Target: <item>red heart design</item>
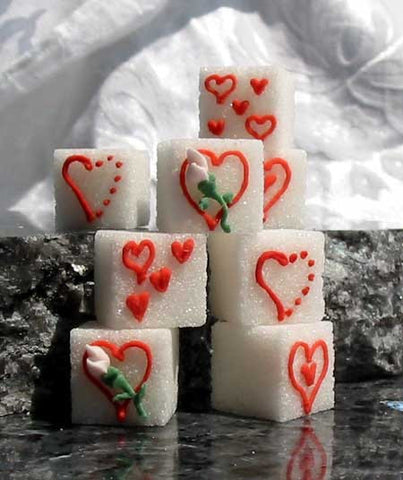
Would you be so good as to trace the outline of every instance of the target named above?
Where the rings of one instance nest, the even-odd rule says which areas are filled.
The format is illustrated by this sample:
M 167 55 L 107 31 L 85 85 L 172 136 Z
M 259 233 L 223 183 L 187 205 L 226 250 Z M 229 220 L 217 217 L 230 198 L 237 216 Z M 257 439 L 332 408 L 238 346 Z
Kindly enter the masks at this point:
M 269 211 L 279 200 L 288 188 L 292 177 L 292 172 L 287 161 L 281 158 L 275 158 L 266 160 L 264 163 L 264 171 L 265 175 L 264 188 L 265 197 L 266 199 L 266 194 L 277 181 L 277 175 L 270 173 L 273 167 L 278 166 L 284 171 L 284 179 L 282 184 L 279 190 L 273 195 L 267 199 L 264 205 L 264 222 L 266 222 L 268 218 Z
M 132 294 L 126 298 L 126 304 L 132 313 L 135 318 L 140 322 L 142 321 L 148 307 L 150 296 L 149 292 L 143 292 L 139 294 Z
M 208 128 L 211 133 L 217 136 L 221 135 L 223 133 L 225 126 L 225 120 L 221 119 L 215 120 L 212 119 L 207 122 Z
M 171 250 L 172 254 L 178 262 L 182 264 L 188 261 L 193 251 L 195 244 L 194 240 L 191 237 L 182 244 L 178 241 L 173 242 L 171 245 Z
M 207 91 L 213 94 L 216 98 L 216 103 L 220 104 L 224 103 L 225 99 L 235 90 L 237 83 L 236 75 L 230 74 L 222 76 L 215 74 L 206 77 L 204 84 Z M 229 80 L 230 84 L 227 88 L 221 89 L 214 88 L 214 86 L 218 86 L 222 85 L 227 82 Z
M 311 364 L 307 363 L 303 364 L 301 368 L 301 372 L 305 379 L 305 382 L 307 386 L 312 386 L 314 383 L 315 378 L 316 374 L 316 370 L 317 366 L 316 362 L 312 362 Z
M 322 480 L 326 477 L 327 469 L 327 456 L 323 446 L 315 434 L 314 429 L 310 426 L 304 426 L 302 429 L 302 434 L 296 446 L 291 455 L 287 468 L 287 480 L 301 479 Z
M 305 414 L 310 414 L 314 402 L 321 385 L 328 371 L 329 362 L 328 347 L 324 340 L 318 340 L 310 347 L 307 343 L 300 341 L 296 342 L 292 347 L 290 352 L 288 364 L 288 371 L 290 380 L 294 388 L 298 391 L 301 396 Z M 298 349 L 303 348 L 307 362 L 311 364 L 314 353 L 318 349 L 322 349 L 324 362 L 319 378 L 315 381 L 315 379 L 309 378 L 313 382 L 309 386 L 307 382 L 307 387 L 313 387 L 310 393 L 309 393 L 307 388 L 302 385 L 297 379 L 294 370 L 294 363 Z M 316 372 L 316 365 L 315 367 L 315 374 Z
M 256 265 L 255 274 L 255 278 L 260 287 L 264 289 L 275 304 L 277 311 L 277 317 L 279 322 L 283 321 L 287 315 L 289 318 L 294 312 L 294 308 L 286 308 L 282 301 L 265 280 L 263 276 L 263 268 L 266 261 L 273 260 L 275 261 L 283 267 L 293 264 L 299 259 L 302 260 L 307 260 L 307 267 L 312 268 L 316 262 L 307 259 L 309 253 L 305 251 L 300 252 L 299 257 L 296 253 L 292 253 L 288 258 L 283 252 L 275 251 L 266 251 L 260 255 Z M 307 296 L 310 291 L 310 287 L 306 286 L 300 290 L 303 296 Z M 302 300 L 299 296 L 294 299 L 294 305 L 297 306 L 301 305 Z M 314 278 L 310 272 L 307 276 L 308 281 L 312 282 Z
M 77 185 L 71 177 L 69 173 L 69 169 L 72 164 L 76 162 L 82 164 L 87 171 L 90 172 L 94 170 L 94 166 L 90 158 L 83 155 L 71 155 L 64 161 L 62 169 L 62 175 L 65 181 L 73 191 L 83 210 L 86 216 L 87 222 L 91 223 L 92 222 L 103 215 L 104 211 L 100 209 L 94 211 L 83 192 Z M 99 160 L 95 162 L 95 167 L 99 168 L 104 166 L 104 162 Z M 103 205 L 106 207 L 110 205 L 111 201 L 108 197 L 103 200 Z M 114 194 L 118 190 L 114 187 L 110 187 L 109 193 Z M 114 182 L 118 183 L 121 179 L 121 176 L 114 176 Z M 120 168 L 123 164 L 122 162 L 118 162 L 115 164 L 116 168 Z M 112 160 L 114 156 L 109 156 L 107 160 Z
M 153 286 L 157 291 L 161 292 L 165 292 L 168 288 L 171 277 L 172 271 L 168 268 L 164 267 L 159 270 L 160 271 L 153 272 L 150 276 L 150 281 Z
M 243 115 L 248 108 L 249 106 L 249 101 L 245 100 L 242 101 L 238 100 L 234 100 L 232 103 L 232 107 L 234 111 L 235 111 L 237 115 Z
M 155 258 L 155 248 L 154 243 L 150 240 L 146 239 L 141 241 L 139 245 L 134 241 L 130 241 L 125 244 L 122 250 L 122 261 L 125 267 L 135 272 L 137 279 L 138 284 L 142 283 L 146 280 L 147 276 L 147 271 L 151 266 Z M 145 248 L 148 249 L 148 256 L 146 260 L 143 264 L 139 264 L 133 261 L 132 256 L 139 257 Z
M 140 382 L 133 388 L 137 394 L 150 376 L 152 368 L 153 358 L 150 347 L 144 342 L 136 340 L 128 342 L 119 347 L 114 344 L 104 340 L 100 340 L 91 343 L 91 346 L 98 346 L 108 350 L 114 358 L 121 362 L 125 361 L 125 351 L 131 348 L 139 348 L 145 353 L 147 361 L 145 372 Z M 87 362 L 88 354 L 86 351 L 83 356 L 82 363 L 83 369 L 85 374 L 89 379 L 105 396 L 114 407 L 118 421 L 122 422 L 126 419 L 128 407 L 131 401 L 130 399 L 119 402 L 113 402 L 114 395 L 108 387 L 97 378 L 91 375 L 87 367 Z
M 249 164 L 245 156 L 239 151 L 226 151 L 218 156 L 212 151 L 204 149 L 198 149 L 199 152 L 208 157 L 213 167 L 219 167 L 228 157 L 233 156 L 239 159 L 243 168 L 243 179 L 239 190 L 234 197 L 232 201 L 228 205 L 228 209 L 238 203 L 249 185 Z M 215 229 L 220 221 L 223 213 L 222 206 L 218 211 L 214 217 L 205 211 L 201 210 L 198 205 L 193 199 L 190 194 L 186 184 L 186 172 L 190 162 L 186 158 L 182 165 L 180 173 L 180 184 L 184 195 L 188 202 L 195 211 L 204 218 L 209 230 L 215 230 Z
M 260 79 L 254 78 L 250 80 L 250 84 L 252 87 L 256 95 L 260 95 L 265 89 L 269 82 L 268 79 L 262 78 L 264 79 Z
M 264 140 L 268 136 L 273 133 L 276 127 L 277 123 L 276 117 L 273 115 L 252 115 L 247 118 L 245 122 L 245 127 L 248 133 L 255 138 L 260 140 Z M 255 123 L 258 125 L 264 125 L 269 123 L 268 127 L 264 130 L 259 133 L 256 129 L 251 123 Z

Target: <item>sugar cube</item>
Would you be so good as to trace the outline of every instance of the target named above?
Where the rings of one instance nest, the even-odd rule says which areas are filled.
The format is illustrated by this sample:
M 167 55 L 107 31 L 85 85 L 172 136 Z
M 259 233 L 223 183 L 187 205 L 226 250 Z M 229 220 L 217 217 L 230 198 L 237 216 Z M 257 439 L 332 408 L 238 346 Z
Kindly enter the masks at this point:
M 266 149 L 274 150 L 291 147 L 293 143 L 294 117 L 294 80 L 291 73 L 277 66 L 260 67 L 240 67 L 200 68 L 200 94 L 199 98 L 200 120 L 200 129 L 199 136 L 209 138 L 253 138 L 263 141 Z
M 206 299 L 207 265 L 206 238 L 204 234 L 169 234 L 142 232 L 98 231 L 95 237 L 95 304 L 97 317 L 100 323 L 113 329 L 130 328 L 164 328 L 191 327 L 203 325 L 206 320 Z
M 300 229 L 304 228 L 305 218 L 306 163 L 306 152 L 302 150 L 291 149 L 276 152 L 266 157 L 264 163 L 264 228 L 274 229 L 289 228 Z
M 263 150 L 261 142 L 254 140 L 194 139 L 196 140 L 174 140 L 160 143 L 158 147 L 157 186 L 157 226 L 160 231 L 169 232 L 207 232 L 211 231 L 238 232 L 251 232 L 263 230 L 262 216 L 263 206 Z
M 72 330 L 70 339 L 71 365 L 72 422 L 78 424 L 111 424 L 134 425 L 165 425 L 175 412 L 177 404 L 178 347 L 178 331 L 173 329 L 113 330 L 104 328 L 94 322 L 89 322 L 81 327 Z
M 146 152 L 137 150 L 109 149 L 59 149 L 54 152 L 54 183 L 56 222 L 56 227 L 58 231 L 71 230 L 96 230 L 102 228 L 132 229 L 136 227 L 146 225 L 149 220 L 149 191 L 150 187 L 149 160 Z
M 302 416 L 333 408 L 334 404 L 334 376 L 333 326 L 331 322 L 319 322 L 308 326 L 304 325 L 270 326 L 249 327 L 220 322 L 214 325 L 212 333 L 212 404 L 215 409 L 235 414 L 263 418 L 283 422 Z
M 240 234 L 226 235 L 219 233 L 210 236 L 208 240 L 209 262 L 211 272 L 209 299 L 212 314 L 220 320 L 246 325 L 261 325 L 318 322 L 324 317 L 323 283 L 322 276 L 324 265 L 324 235 L 320 232 L 293 230 L 266 230 L 259 233 L 244 235 Z

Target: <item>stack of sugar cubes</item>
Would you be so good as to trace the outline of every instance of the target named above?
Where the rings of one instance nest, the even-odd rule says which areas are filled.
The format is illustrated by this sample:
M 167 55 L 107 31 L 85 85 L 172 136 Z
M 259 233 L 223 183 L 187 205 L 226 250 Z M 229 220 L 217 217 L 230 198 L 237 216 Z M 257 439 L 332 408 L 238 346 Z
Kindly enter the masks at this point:
M 149 159 L 145 153 L 137 150 L 107 149 L 55 150 L 54 173 L 56 208 L 56 223 L 58 230 L 99 230 L 95 236 L 95 305 L 97 320 L 72 330 L 70 340 L 72 411 L 72 422 L 81 424 L 165 425 L 176 411 L 178 384 L 178 328 L 200 326 L 206 322 L 206 299 L 207 267 L 206 236 L 201 234 L 167 234 L 133 230 L 149 222 Z
M 324 315 L 322 276 L 324 265 L 324 235 L 320 232 L 304 231 L 306 168 L 305 151 L 293 149 L 294 95 L 294 79 L 290 72 L 275 66 L 248 68 L 202 68 L 200 75 L 200 136 L 209 138 L 194 145 L 208 162 L 208 170 L 217 178 L 217 191 L 222 194 L 222 208 L 212 214 L 203 198 L 197 205 L 182 175 L 181 188 L 188 204 L 182 223 L 174 226 L 186 228 L 206 223 L 212 233 L 208 239 L 209 264 L 211 272 L 209 287 L 209 302 L 212 314 L 220 321 L 213 326 L 212 389 L 212 404 L 215 409 L 231 413 L 270 419 L 281 422 L 331 408 L 334 404 L 334 357 L 332 324 L 322 320 Z M 174 144 L 171 157 L 180 156 L 179 147 Z M 161 186 L 161 195 L 168 204 L 165 188 Z M 199 219 L 190 221 L 190 213 L 197 213 Z M 166 215 L 163 211 L 160 223 L 165 223 Z

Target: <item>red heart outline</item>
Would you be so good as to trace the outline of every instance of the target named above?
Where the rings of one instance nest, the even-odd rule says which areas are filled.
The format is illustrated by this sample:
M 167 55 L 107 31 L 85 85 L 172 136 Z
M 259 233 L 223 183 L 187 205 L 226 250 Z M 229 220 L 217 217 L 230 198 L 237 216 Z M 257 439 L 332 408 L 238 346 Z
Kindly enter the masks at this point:
M 288 364 L 288 370 L 289 378 L 293 387 L 301 396 L 303 406 L 305 414 L 309 414 L 312 410 L 312 406 L 316 398 L 317 394 L 326 375 L 328 370 L 329 362 L 328 348 L 326 342 L 323 340 L 318 340 L 310 347 L 306 342 L 298 341 L 291 347 Z M 312 391 L 309 395 L 305 389 L 297 380 L 294 371 L 294 363 L 297 352 L 299 348 L 303 348 L 305 355 L 308 364 L 312 362 L 313 355 L 318 348 L 322 348 L 324 361 L 322 370 L 318 379 L 314 385 Z
M 88 223 L 91 223 L 104 214 L 103 210 L 93 210 L 89 202 L 81 189 L 77 185 L 71 177 L 69 173 L 69 169 L 72 164 L 77 162 L 83 165 L 86 170 L 90 172 L 95 168 L 90 158 L 83 155 L 76 155 L 78 154 L 67 157 L 63 164 L 62 173 L 63 178 L 72 190 L 84 212 Z M 103 200 L 103 206 L 108 207 L 112 201 L 108 198 L 107 198 Z M 97 160 L 94 165 L 98 168 L 104 165 L 103 161 Z M 122 177 L 120 176 L 114 176 L 114 182 L 116 183 L 120 181 Z M 117 191 L 115 187 L 110 188 L 109 193 L 113 194 Z M 123 164 L 122 162 L 118 162 L 114 165 L 119 169 Z M 113 156 L 108 156 L 108 161 L 112 160 Z
M 269 210 L 276 204 L 288 188 L 292 177 L 292 172 L 290 167 L 288 163 L 284 158 L 276 157 L 271 159 L 267 159 L 264 163 L 265 182 L 264 183 L 264 195 L 268 192 L 273 184 L 274 183 L 269 182 L 269 177 L 266 172 L 270 172 L 273 166 L 278 165 L 282 168 L 285 173 L 285 177 L 283 183 L 278 191 L 274 194 L 272 198 L 267 200 L 264 205 L 264 216 L 263 221 L 266 222 L 268 218 L 269 214 Z
M 133 389 L 137 394 L 150 376 L 152 370 L 153 358 L 150 346 L 142 341 L 136 340 L 124 343 L 123 345 L 119 347 L 113 343 L 103 340 L 99 340 L 89 344 L 92 346 L 98 346 L 108 350 L 113 357 L 122 363 L 125 358 L 125 351 L 130 348 L 139 348 L 145 353 L 147 361 L 145 372 L 140 382 Z M 87 377 L 104 395 L 115 408 L 117 420 L 121 422 L 125 421 L 127 414 L 127 410 L 131 400 L 129 399 L 119 403 L 113 401 L 114 394 L 112 393 L 110 389 L 97 378 L 90 374 L 87 365 L 88 352 L 85 352 L 82 359 L 82 365 L 84 372 Z
M 265 89 L 268 84 L 269 84 L 269 80 L 265 78 L 260 79 L 256 78 L 252 78 L 250 81 L 250 85 L 251 85 L 256 95 L 261 95 Z
M 245 156 L 239 151 L 228 151 L 224 152 L 218 156 L 212 151 L 204 149 L 197 149 L 200 153 L 208 157 L 213 167 L 219 167 L 228 157 L 233 156 L 237 157 L 240 161 L 243 167 L 243 178 L 240 189 L 233 199 L 228 205 L 228 209 L 238 203 L 249 185 L 249 164 Z M 198 204 L 193 199 L 190 194 L 186 184 L 186 172 L 190 162 L 186 159 L 182 164 L 179 178 L 182 191 L 187 201 L 196 212 L 203 217 L 210 231 L 215 230 L 223 214 L 222 206 L 214 217 L 199 208 Z
M 142 321 L 146 312 L 148 308 L 150 297 L 150 292 L 143 292 L 138 294 L 134 293 L 130 295 L 126 298 L 126 305 L 132 313 L 138 322 Z
M 142 284 L 146 280 L 147 276 L 147 272 L 153 263 L 155 258 L 155 247 L 153 242 L 149 239 L 145 239 L 138 244 L 134 241 L 128 241 L 124 246 L 122 250 L 122 262 L 126 268 L 132 270 L 136 274 L 137 278 L 137 283 Z M 149 254 L 145 262 L 141 265 L 137 263 L 132 260 L 131 255 L 132 255 L 138 258 L 142 252 L 147 247 Z
M 206 90 L 211 93 L 216 97 L 216 104 L 223 104 L 225 100 L 235 89 L 237 85 L 237 80 L 236 76 L 232 74 L 228 74 L 223 76 L 217 74 L 213 74 L 208 76 L 205 80 L 204 85 Z M 222 92 L 221 93 L 212 86 L 211 85 L 214 81 L 217 85 L 221 85 L 228 80 L 232 81 L 231 82 L 231 86 Z
M 282 252 L 276 251 L 266 251 L 260 255 L 257 261 L 255 271 L 255 279 L 258 284 L 269 296 L 276 306 L 277 312 L 277 318 L 279 322 L 283 321 L 287 315 L 289 318 L 295 311 L 291 308 L 286 309 L 282 301 L 270 286 L 268 285 L 263 276 L 263 268 L 266 261 L 274 260 L 283 267 L 293 264 L 300 258 L 302 260 L 307 260 L 308 267 L 311 268 L 315 265 L 315 262 L 307 258 L 309 252 L 305 251 L 300 252 L 299 257 L 296 253 L 292 253 L 289 257 Z M 306 286 L 300 290 L 303 296 L 307 296 L 310 291 L 310 286 Z M 294 301 L 295 306 L 301 305 L 302 301 L 301 297 L 296 297 Z M 308 273 L 307 278 L 309 282 L 314 281 L 315 276 Z
M 275 115 L 252 115 L 246 118 L 245 127 L 248 133 L 255 138 L 259 140 L 264 140 L 268 136 L 272 134 L 275 129 L 277 125 L 277 121 Z M 253 127 L 252 122 L 258 123 L 256 124 L 261 125 L 269 121 L 270 123 L 270 127 L 259 134 Z
M 299 463 L 300 455 L 303 454 L 306 447 L 310 441 L 313 447 L 312 450 L 315 459 L 315 454 L 319 452 L 320 462 L 317 469 L 319 473 L 316 480 L 322 480 L 326 477 L 327 469 L 327 456 L 322 444 L 317 437 L 312 427 L 309 425 L 302 427 L 302 432 L 299 440 L 291 455 L 287 468 L 287 474 L 286 476 L 287 480 L 292 480 L 295 478 L 301 478 L 315 480 L 315 479 L 312 475 L 314 473 L 309 465 L 305 465 L 304 459 L 303 457 Z M 293 472 L 296 464 L 300 469 L 295 477 Z M 301 462 L 304 469 L 301 476 L 299 473 L 301 469 L 300 467 Z
M 175 258 L 180 264 L 186 263 L 190 258 L 193 252 L 195 246 L 195 242 L 193 238 L 187 238 L 182 244 L 178 241 L 174 241 L 171 245 L 171 250 L 172 254 Z
M 245 100 L 241 101 L 242 100 L 238 100 L 234 99 L 232 103 L 232 107 L 236 114 L 239 115 L 243 115 L 249 107 L 249 101 Z

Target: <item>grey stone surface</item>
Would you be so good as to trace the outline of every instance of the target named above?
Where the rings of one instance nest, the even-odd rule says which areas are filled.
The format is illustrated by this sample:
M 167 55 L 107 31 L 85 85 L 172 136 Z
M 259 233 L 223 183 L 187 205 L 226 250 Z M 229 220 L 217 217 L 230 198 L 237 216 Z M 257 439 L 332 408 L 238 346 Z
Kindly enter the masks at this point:
M 69 330 L 93 318 L 93 234 L 66 234 L 62 235 L 0 238 L 0 416 L 31 410 L 37 417 L 58 420 L 68 418 L 70 406 L 69 375 Z M 325 286 L 328 319 L 334 322 L 336 337 L 336 376 L 339 381 L 361 380 L 401 374 L 403 353 L 402 311 L 403 283 L 402 265 L 403 255 L 403 231 L 380 231 L 376 232 L 328 232 Z M 182 329 L 180 333 L 181 345 L 180 388 L 179 406 L 184 410 L 203 411 L 209 408 L 210 324 L 210 318 L 207 326 L 195 329 Z

